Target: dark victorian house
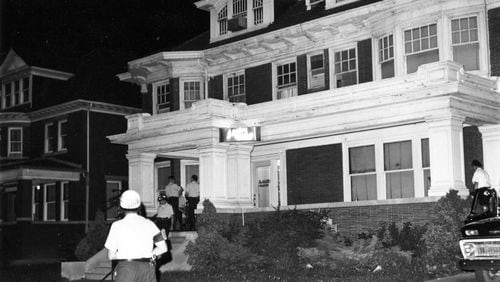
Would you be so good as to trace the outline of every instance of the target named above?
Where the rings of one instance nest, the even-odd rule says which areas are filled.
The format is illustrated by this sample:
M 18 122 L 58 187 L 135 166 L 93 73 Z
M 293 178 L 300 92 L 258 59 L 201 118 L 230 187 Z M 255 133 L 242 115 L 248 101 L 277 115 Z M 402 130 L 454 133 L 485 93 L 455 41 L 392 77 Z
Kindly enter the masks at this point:
M 0 252 L 7 261 L 26 259 L 48 258 L 61 259 L 72 255 L 75 245 L 84 234 L 89 220 L 93 220 L 97 210 L 103 211 L 108 218 L 114 218 L 117 212 L 113 201 L 123 189 L 128 188 L 127 179 L 128 171 L 125 146 L 110 144 L 105 136 L 126 131 L 125 115 L 138 112 L 137 108 L 92 100 L 75 98 L 69 85 L 74 76 L 60 65 L 48 66 L 29 60 L 27 55 L 22 55 L 11 49 L 0 65 L 0 233 L 2 240 Z

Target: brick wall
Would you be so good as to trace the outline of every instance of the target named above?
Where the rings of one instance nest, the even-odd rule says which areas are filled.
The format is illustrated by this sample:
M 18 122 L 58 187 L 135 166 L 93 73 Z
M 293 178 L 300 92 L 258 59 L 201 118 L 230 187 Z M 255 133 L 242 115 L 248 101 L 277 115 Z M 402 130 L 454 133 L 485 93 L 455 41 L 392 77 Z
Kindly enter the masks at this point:
M 378 230 L 382 223 L 388 223 L 395 222 L 400 228 L 404 222 L 410 222 L 413 224 L 423 224 L 427 223 L 437 202 L 425 202 L 423 203 L 395 204 L 389 205 L 355 206 L 348 207 L 322 208 L 321 211 L 327 210 L 329 215 L 333 219 L 333 223 L 337 225 L 339 233 L 346 236 L 356 237 L 359 233 Z M 257 212 L 255 213 L 245 213 L 245 222 L 247 223 L 263 219 L 273 212 Z M 220 216 L 234 222 L 242 222 L 242 213 L 226 214 L 221 213 Z M 312 211 L 318 211 L 318 209 L 309 209 Z

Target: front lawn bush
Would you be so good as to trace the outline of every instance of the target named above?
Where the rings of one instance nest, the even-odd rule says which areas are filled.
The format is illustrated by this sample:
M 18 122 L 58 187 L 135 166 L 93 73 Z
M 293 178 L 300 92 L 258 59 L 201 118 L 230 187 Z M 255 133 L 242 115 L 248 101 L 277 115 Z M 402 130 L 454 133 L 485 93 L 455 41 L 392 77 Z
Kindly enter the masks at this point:
M 439 275 L 447 275 L 458 271 L 457 262 L 461 255 L 459 245 L 459 241 L 461 238 L 460 229 L 463 225 L 464 221 L 470 210 L 471 202 L 471 197 L 464 199 L 459 196 L 457 190 L 451 190 L 446 196 L 441 198 L 437 203 L 431 217 L 431 221 L 423 238 L 425 242 L 425 252 L 423 256 L 427 271 L 432 274 Z

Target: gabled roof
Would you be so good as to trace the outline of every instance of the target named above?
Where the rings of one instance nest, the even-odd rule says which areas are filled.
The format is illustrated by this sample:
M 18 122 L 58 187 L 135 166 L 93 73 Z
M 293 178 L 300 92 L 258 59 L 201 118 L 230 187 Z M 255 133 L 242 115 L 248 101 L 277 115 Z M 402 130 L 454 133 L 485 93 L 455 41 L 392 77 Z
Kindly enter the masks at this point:
M 4 60 L 2 62 L 0 66 L 0 77 L 9 73 L 14 72 L 18 70 L 30 68 L 38 74 L 44 76 L 46 76 L 57 79 L 66 80 L 72 77 L 74 75 L 71 73 L 65 72 L 58 69 L 47 68 L 42 65 L 36 65 L 25 61 L 25 58 L 19 55 L 14 49 L 10 49 Z
M 261 29 L 223 40 L 217 41 L 210 43 L 210 33 L 207 31 L 173 48 L 169 51 L 188 51 L 203 50 L 220 46 L 230 43 L 249 38 L 258 35 L 292 26 L 306 22 L 326 16 L 331 15 L 371 4 L 383 0 L 361 0 L 331 9 L 325 10 L 324 2 L 318 4 L 312 7 L 311 10 L 307 10 L 304 1 L 275 1 L 275 21 L 266 28 Z
M 49 50 L 37 48 L 30 48 L 15 46 L 14 45 L 8 53 L 7 58 L 13 50 L 27 65 L 32 66 L 54 70 L 63 72 L 74 73 L 76 69 L 75 59 L 73 59 L 61 56 L 61 54 L 55 53 L 55 50 Z

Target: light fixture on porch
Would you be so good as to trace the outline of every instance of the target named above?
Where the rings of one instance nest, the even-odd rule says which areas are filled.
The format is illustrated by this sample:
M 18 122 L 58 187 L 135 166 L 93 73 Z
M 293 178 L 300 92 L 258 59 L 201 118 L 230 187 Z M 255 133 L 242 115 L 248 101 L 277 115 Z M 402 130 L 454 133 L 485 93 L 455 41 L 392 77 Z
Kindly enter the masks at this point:
M 260 126 L 253 126 L 249 127 L 244 123 L 238 120 L 232 124 L 230 128 L 219 128 L 220 134 L 220 142 L 232 142 L 253 141 L 260 141 Z

